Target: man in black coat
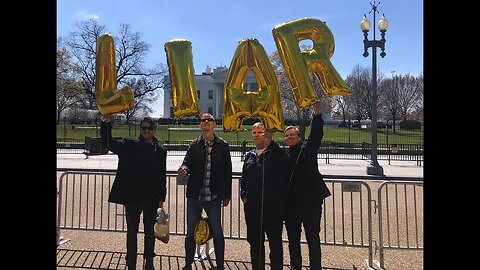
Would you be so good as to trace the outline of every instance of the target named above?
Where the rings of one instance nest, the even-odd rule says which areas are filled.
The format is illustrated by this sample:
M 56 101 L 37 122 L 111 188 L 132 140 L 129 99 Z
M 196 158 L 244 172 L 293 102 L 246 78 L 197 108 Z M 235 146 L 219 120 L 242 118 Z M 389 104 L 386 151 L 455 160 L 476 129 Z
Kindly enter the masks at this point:
M 265 234 L 267 235 L 270 249 L 270 264 L 272 270 L 283 270 L 283 252 L 282 237 L 285 200 L 289 174 L 288 167 L 288 157 L 286 153 L 276 142 L 272 141 L 272 131 L 266 130 L 262 122 L 257 122 L 252 127 L 252 136 L 256 147 L 248 152 L 247 151 L 242 169 L 241 186 L 241 197 L 244 204 L 244 210 L 247 228 L 247 240 L 250 245 L 250 255 L 253 270 L 260 270 L 265 269 Z
M 209 222 L 213 237 L 215 256 L 217 266 L 211 269 L 224 270 L 224 256 L 225 244 L 223 230 L 221 223 L 221 206 L 228 206 L 231 199 L 232 185 L 232 165 L 229 146 L 227 142 L 213 132 L 216 125 L 214 117 L 208 113 L 201 114 L 200 126 L 202 133 L 199 137 L 190 144 L 182 164 L 178 170 L 179 177 L 188 177 L 186 194 L 187 200 L 187 234 L 185 238 L 185 257 L 186 265 L 182 268 L 186 270 L 191 270 L 194 259 L 195 249 L 194 232 L 195 226 L 201 217 L 203 209 L 208 216 Z
M 303 141 L 296 126 L 288 126 L 284 133 L 285 143 L 288 147 L 287 152 L 289 156 L 290 179 L 286 203 L 286 209 L 285 222 L 289 243 L 290 259 L 292 270 L 300 270 L 302 265 L 302 260 L 300 242 L 301 228 L 302 222 L 304 227 L 309 253 L 310 270 L 321 270 L 321 254 L 319 234 L 323 200 L 331 194 L 326 185 L 321 174 L 318 169 L 318 162 L 317 155 L 323 135 L 322 103 L 318 102 L 313 105 L 313 116 L 310 135 L 306 142 Z
M 156 123 L 151 117 L 145 117 L 140 123 L 140 135 L 138 140 L 128 139 L 114 140 L 111 133 L 111 114 L 102 115 L 101 136 L 103 147 L 118 155 L 118 163 L 117 172 L 109 196 L 109 202 L 120 204 L 124 205 L 127 225 L 127 252 L 126 257 L 127 269 L 132 270 L 136 269 L 137 253 L 137 238 L 141 213 L 143 212 L 144 234 L 144 248 L 145 270 L 154 270 L 153 259 L 155 255 L 154 250 L 155 244 L 154 227 L 157 208 L 163 208 L 166 195 L 166 162 L 167 150 L 154 135 L 156 130 Z

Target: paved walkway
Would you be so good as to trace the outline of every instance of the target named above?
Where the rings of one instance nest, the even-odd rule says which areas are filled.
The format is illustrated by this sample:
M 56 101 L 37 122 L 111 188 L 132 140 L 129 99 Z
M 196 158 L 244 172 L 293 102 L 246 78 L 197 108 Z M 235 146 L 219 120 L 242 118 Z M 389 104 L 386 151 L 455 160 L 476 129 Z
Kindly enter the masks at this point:
M 57 251 L 57 269 L 112 269 L 121 270 L 126 269 L 125 258 L 126 252 L 99 251 L 66 249 L 58 248 Z M 154 259 L 154 264 L 156 269 L 181 270 L 184 265 L 184 256 L 166 255 L 157 255 Z M 234 270 L 247 270 L 252 269 L 251 263 L 247 261 L 231 260 L 225 260 L 225 269 Z M 203 260 L 195 260 L 192 266 L 192 269 L 197 270 L 208 270 L 216 265 L 215 259 L 208 258 Z M 355 267 L 351 268 L 340 268 L 322 267 L 322 270 L 345 270 L 356 269 Z M 139 259 L 137 265 L 137 269 L 144 269 L 141 260 L 143 253 L 138 254 Z M 285 265 L 284 270 L 291 270 L 290 265 Z M 302 270 L 307 270 L 310 268 L 303 265 Z M 267 269 L 270 269 L 269 263 L 267 262 Z
M 81 154 L 57 154 L 57 168 L 65 169 L 66 168 L 97 169 L 117 169 L 118 156 L 113 154 L 88 156 Z M 367 176 L 366 172 L 370 162 L 369 160 L 342 160 L 330 159 L 330 164 L 325 164 L 325 159 L 319 159 L 319 169 L 322 174 L 327 175 L 344 175 Z M 390 165 L 385 161 L 380 160 L 379 163 L 383 168 L 385 177 L 423 177 L 423 171 L 424 167 L 416 165 L 416 161 L 392 161 Z M 167 171 L 176 171 L 183 160 L 183 156 L 169 156 L 167 158 Z M 243 163 L 239 157 L 232 157 L 232 168 L 234 172 L 241 172 Z

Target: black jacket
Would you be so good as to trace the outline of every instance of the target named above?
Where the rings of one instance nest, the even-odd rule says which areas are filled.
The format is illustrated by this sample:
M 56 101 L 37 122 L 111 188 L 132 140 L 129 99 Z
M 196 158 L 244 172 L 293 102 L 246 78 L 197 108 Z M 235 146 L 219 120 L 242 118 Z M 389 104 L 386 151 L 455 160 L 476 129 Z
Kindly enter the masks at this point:
M 319 172 L 317 155 L 323 136 L 323 120 L 321 115 L 313 115 L 311 130 L 308 140 L 305 142 L 301 142 L 296 145 L 291 147 L 286 150 L 289 156 L 290 177 L 293 169 L 293 176 L 289 182 L 288 195 L 288 200 L 287 205 L 295 205 L 308 206 L 309 204 L 318 203 L 322 204 L 324 199 L 331 195 L 331 194 L 323 179 L 323 175 Z
M 262 181 L 264 186 L 264 211 L 271 210 L 276 212 L 284 210 L 284 205 L 288 181 L 289 172 L 288 167 L 288 157 L 286 153 L 276 142 L 272 141 L 265 151 L 259 157 L 257 162 L 255 148 L 246 153 L 242 170 L 241 185 L 241 198 L 247 198 L 247 202 L 251 207 L 248 209 L 261 209 L 262 191 Z
M 130 139 L 123 139 L 117 140 L 112 138 L 111 131 L 111 123 L 101 122 L 101 137 L 103 147 L 118 155 L 118 163 L 117 172 L 109 196 L 109 202 L 121 204 L 138 203 L 145 203 L 149 205 L 158 205 L 160 201 L 165 201 L 166 193 L 166 163 L 167 149 L 154 137 L 154 144 L 148 144 L 144 142 L 143 137 L 140 136 L 138 140 Z
M 229 146 L 226 141 L 214 134 L 213 144 L 211 152 L 210 190 L 210 191 L 215 193 L 220 200 L 222 200 L 226 198 L 231 199 L 232 186 L 232 165 Z M 203 184 L 205 171 L 206 155 L 205 140 L 201 134 L 200 136 L 191 143 L 184 158 L 182 165 L 188 166 L 189 177 L 187 183 L 187 190 L 186 197 L 191 198 L 198 199 L 200 194 L 200 190 Z

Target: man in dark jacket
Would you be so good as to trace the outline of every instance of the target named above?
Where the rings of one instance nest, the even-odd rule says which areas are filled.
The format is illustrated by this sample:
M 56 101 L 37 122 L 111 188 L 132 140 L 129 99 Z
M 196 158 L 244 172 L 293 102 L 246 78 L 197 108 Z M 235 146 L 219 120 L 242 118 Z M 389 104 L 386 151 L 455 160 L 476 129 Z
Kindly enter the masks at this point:
M 285 143 L 288 147 L 287 151 L 290 161 L 290 178 L 287 198 L 286 203 L 286 211 L 285 222 L 289 243 L 290 259 L 292 270 L 300 270 L 302 265 L 302 260 L 300 242 L 301 228 L 302 222 L 304 227 L 309 253 L 310 270 L 321 270 L 321 254 L 319 234 L 323 200 L 331 194 L 326 185 L 318 169 L 317 153 L 320 146 L 323 135 L 322 103 L 318 102 L 313 105 L 313 116 L 311 130 L 308 140 L 305 143 L 301 138 L 297 126 L 288 126 L 284 133 Z
M 213 236 L 215 255 L 217 266 L 211 269 L 224 270 L 224 254 L 225 244 L 221 220 L 221 206 L 228 206 L 231 199 L 232 185 L 232 165 L 229 146 L 228 143 L 214 133 L 214 129 L 216 125 L 214 117 L 208 113 L 202 113 L 201 118 L 200 127 L 203 133 L 190 144 L 182 164 L 178 170 L 179 177 L 188 177 L 186 194 L 187 200 L 187 234 L 185 238 L 185 255 L 186 264 L 183 269 L 188 270 L 193 269 L 191 265 L 194 260 L 195 249 L 194 232 L 195 226 L 201 217 L 202 209 L 206 211 Z
M 244 204 L 244 209 L 247 228 L 247 240 L 250 245 L 250 255 L 253 270 L 261 270 L 265 269 L 265 234 L 267 235 L 270 249 L 270 264 L 272 270 L 283 270 L 283 252 L 282 237 L 285 200 L 289 174 L 288 167 L 288 157 L 285 151 L 279 147 L 277 143 L 272 141 L 272 131 L 266 130 L 262 122 L 256 122 L 252 128 L 252 134 L 255 145 L 255 148 L 247 152 L 242 169 L 241 186 L 241 197 Z
M 102 115 L 101 136 L 103 147 L 118 155 L 118 163 L 117 172 L 109 196 L 109 202 L 120 204 L 124 205 L 127 227 L 127 252 L 126 257 L 127 269 L 132 270 L 136 269 L 137 253 L 137 238 L 141 213 L 143 212 L 144 234 L 144 248 L 145 270 L 154 270 L 153 259 L 155 255 L 154 250 L 155 244 L 154 227 L 157 208 L 163 208 L 166 195 L 166 162 L 167 150 L 154 136 L 156 129 L 156 123 L 152 118 L 146 117 L 140 122 L 140 136 L 138 140 L 128 139 L 114 140 L 111 133 L 111 114 Z

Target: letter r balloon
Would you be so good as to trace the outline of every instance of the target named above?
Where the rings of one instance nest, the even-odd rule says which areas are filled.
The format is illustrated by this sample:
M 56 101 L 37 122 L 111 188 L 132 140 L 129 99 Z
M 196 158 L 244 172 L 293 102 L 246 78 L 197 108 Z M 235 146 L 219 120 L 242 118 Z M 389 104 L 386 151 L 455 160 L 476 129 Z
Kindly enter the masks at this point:
M 319 80 L 325 95 L 329 96 L 338 95 L 346 96 L 352 93 L 348 86 L 338 73 L 330 61 L 334 51 L 334 38 L 332 33 L 325 23 L 317 19 L 311 18 L 302 18 L 279 25 L 272 29 L 272 33 L 283 65 L 292 87 L 294 97 L 298 106 L 304 108 L 319 100 L 309 76 L 309 72 L 313 72 Z M 313 48 L 308 51 L 300 51 L 299 42 L 306 39 L 310 39 L 313 43 Z

